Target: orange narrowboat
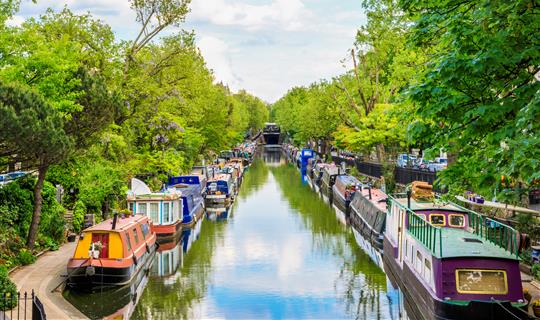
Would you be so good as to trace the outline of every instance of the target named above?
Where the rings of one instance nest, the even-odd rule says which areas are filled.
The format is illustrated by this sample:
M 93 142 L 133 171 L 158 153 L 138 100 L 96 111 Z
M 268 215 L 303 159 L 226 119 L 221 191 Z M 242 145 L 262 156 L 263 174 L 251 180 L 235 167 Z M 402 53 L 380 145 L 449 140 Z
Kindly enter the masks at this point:
M 157 247 L 156 236 L 152 222 L 148 217 L 140 215 L 121 217 L 115 217 L 102 222 L 83 231 L 79 239 L 73 256 L 69 261 L 67 267 L 69 285 L 77 287 L 104 287 L 128 284 L 140 271 L 149 269 Z

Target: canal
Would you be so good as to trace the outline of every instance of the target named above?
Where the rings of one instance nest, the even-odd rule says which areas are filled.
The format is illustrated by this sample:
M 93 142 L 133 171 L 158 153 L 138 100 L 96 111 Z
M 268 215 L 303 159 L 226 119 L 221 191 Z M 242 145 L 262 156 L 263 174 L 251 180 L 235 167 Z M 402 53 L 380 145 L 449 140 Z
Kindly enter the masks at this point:
M 132 285 L 125 288 L 91 293 L 66 292 L 65 297 L 91 318 L 113 317 L 138 319 L 215 318 L 239 319 L 244 318 L 400 319 L 399 297 L 391 288 L 385 275 L 357 245 L 350 228 L 339 222 L 333 209 L 303 182 L 295 167 L 287 163 L 279 150 L 263 152 L 253 163 L 246 174 L 237 200 L 229 210 L 209 209 L 206 219 L 184 234 L 180 242 L 161 246 L 156 256 L 150 274 L 140 276 Z

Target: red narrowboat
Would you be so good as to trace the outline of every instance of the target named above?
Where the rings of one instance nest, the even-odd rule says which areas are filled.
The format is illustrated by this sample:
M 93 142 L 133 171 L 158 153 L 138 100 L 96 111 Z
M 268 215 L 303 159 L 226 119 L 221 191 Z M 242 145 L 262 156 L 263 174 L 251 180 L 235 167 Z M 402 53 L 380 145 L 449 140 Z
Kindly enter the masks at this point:
M 103 287 L 129 284 L 139 271 L 149 269 L 156 249 L 156 236 L 152 222 L 147 216 L 136 215 L 123 218 L 117 216 L 84 230 L 79 239 L 74 255 L 68 262 L 67 269 L 69 280 L 69 285 L 85 287 Z

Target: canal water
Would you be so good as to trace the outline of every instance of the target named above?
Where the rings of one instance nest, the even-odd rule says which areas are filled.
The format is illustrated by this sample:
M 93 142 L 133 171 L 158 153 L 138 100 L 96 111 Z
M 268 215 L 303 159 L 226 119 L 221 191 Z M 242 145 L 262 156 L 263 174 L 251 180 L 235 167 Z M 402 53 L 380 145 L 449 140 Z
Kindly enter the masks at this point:
M 294 166 L 286 163 L 283 155 L 278 151 L 265 151 L 253 163 L 246 174 L 237 200 L 230 209 L 209 209 L 205 219 L 194 228 L 184 234 L 180 242 L 161 247 L 155 258 L 152 269 L 148 275 L 141 275 L 131 286 L 113 291 L 95 292 L 91 294 L 66 292 L 65 297 L 91 318 L 174 319 L 180 318 L 227 319 L 291 318 L 344 319 L 401 319 L 399 302 L 385 275 L 357 245 L 350 228 L 339 222 L 333 209 L 305 184 Z

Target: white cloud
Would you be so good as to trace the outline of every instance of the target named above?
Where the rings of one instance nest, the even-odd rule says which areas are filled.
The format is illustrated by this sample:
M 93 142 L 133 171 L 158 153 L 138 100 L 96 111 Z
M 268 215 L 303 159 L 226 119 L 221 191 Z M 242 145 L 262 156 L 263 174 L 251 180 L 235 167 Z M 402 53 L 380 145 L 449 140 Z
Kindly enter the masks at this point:
M 225 42 L 217 38 L 209 36 L 203 36 L 197 43 L 200 50 L 204 57 L 208 67 L 213 70 L 216 80 L 229 85 L 233 90 L 237 90 L 241 89 L 242 81 L 233 71 L 230 56 L 230 49 Z
M 190 17 L 196 21 L 203 21 L 222 26 L 239 26 L 251 31 L 256 31 L 265 28 L 273 27 L 291 31 L 301 29 L 305 26 L 303 22 L 311 13 L 305 7 L 301 0 L 276 0 L 268 4 L 256 5 L 244 3 L 238 1 L 216 0 L 206 0 L 202 1 L 193 1 L 191 6 L 192 12 Z

